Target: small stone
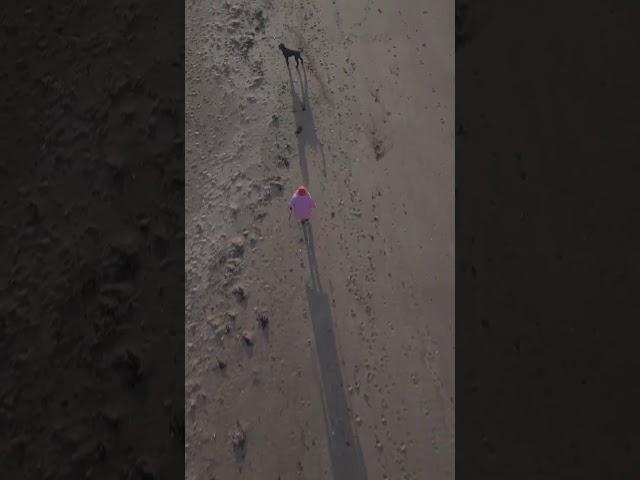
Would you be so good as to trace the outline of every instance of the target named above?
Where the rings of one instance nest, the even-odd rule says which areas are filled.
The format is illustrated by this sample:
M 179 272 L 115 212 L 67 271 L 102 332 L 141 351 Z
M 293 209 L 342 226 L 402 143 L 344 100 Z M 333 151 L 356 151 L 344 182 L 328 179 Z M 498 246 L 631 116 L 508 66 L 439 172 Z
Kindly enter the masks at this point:
M 234 450 L 239 457 L 243 460 L 246 453 L 246 433 L 238 422 L 236 429 L 232 432 L 231 437 L 231 442 Z
M 244 245 L 245 239 L 241 236 L 236 236 L 238 237 L 234 237 L 231 241 L 231 252 L 233 257 L 239 257 L 243 255 L 244 251 Z
M 279 192 L 283 190 L 283 184 L 281 181 L 275 180 L 271 180 L 269 183 L 270 186 L 272 190 Z
M 262 329 L 266 329 L 267 328 L 269 323 L 269 319 L 267 315 L 264 313 L 260 313 L 257 317 L 257 319 L 256 319 L 258 323 Z
M 242 302 L 246 300 L 247 296 L 247 293 L 242 286 L 236 286 L 232 291 L 232 293 L 235 297 L 238 302 Z
M 250 332 L 246 330 L 242 332 L 242 338 L 244 342 L 247 346 L 253 346 L 254 342 L 253 336 L 251 332 Z

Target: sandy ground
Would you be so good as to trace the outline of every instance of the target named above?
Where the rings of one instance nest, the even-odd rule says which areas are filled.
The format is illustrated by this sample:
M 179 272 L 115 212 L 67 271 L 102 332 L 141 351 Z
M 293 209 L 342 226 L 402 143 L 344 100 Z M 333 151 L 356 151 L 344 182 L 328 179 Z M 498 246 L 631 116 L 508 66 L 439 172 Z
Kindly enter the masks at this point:
M 186 407 L 186 479 L 453 479 L 454 425 L 454 110 L 454 4 L 447 1 L 389 1 L 277 2 L 267 1 L 209 2 L 190 0 L 186 2 Z M 307 233 L 289 219 L 286 201 L 300 183 L 306 184 L 319 207 Z M 291 48 L 303 48 L 304 68 L 287 67 L 276 45 L 281 41 Z
M 166 1 L 155 0 L 148 2 L 50 2 L 5 4 L 2 21 L 3 80 L 6 86 L 0 95 L 0 185 L 3 220 L 0 225 L 0 469 L 2 478 L 41 479 L 86 478 L 99 479 L 181 478 L 184 459 L 183 387 L 182 380 L 184 346 L 181 317 L 183 310 L 183 153 L 182 48 L 183 21 Z M 150 44 L 163 51 L 149 56 Z

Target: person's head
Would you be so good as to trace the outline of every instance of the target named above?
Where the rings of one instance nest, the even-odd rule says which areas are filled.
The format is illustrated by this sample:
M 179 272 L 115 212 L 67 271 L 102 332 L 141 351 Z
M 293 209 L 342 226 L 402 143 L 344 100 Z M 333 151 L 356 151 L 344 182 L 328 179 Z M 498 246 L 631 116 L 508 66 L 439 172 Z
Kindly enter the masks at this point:
M 301 195 L 306 195 L 306 190 L 304 186 L 299 186 L 297 190 L 297 194 L 303 196 Z

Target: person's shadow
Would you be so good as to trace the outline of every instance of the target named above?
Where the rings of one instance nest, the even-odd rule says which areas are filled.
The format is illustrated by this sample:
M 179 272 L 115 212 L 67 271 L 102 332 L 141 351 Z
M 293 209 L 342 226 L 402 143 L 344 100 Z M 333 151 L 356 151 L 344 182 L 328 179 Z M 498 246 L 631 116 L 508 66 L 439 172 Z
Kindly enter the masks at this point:
M 306 288 L 321 376 L 324 412 L 328 435 L 330 454 L 334 480 L 367 480 L 367 472 L 358 438 L 352 425 L 350 412 L 345 392 L 334 332 L 334 327 L 328 294 L 322 290 L 315 252 L 311 224 L 307 222 L 302 226 L 307 249 L 310 272 L 310 282 Z
M 309 185 L 309 179 L 307 163 L 307 147 L 317 150 L 320 154 L 322 162 L 322 174 L 326 178 L 326 162 L 323 145 L 318 139 L 311 105 L 309 100 L 307 76 L 305 67 L 303 65 L 296 69 L 299 77 L 302 95 L 302 99 L 296 91 L 290 67 L 287 67 L 289 76 L 292 105 L 296 127 L 296 133 L 298 145 L 298 151 L 303 181 L 305 185 Z M 300 72 L 300 68 L 304 73 L 304 80 Z

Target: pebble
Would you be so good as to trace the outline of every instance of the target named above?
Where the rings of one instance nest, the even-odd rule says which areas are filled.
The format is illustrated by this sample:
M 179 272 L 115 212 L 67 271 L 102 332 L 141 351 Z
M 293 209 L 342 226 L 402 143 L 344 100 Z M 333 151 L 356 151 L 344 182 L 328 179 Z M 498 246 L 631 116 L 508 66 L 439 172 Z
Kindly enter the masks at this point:
M 244 342 L 247 346 L 253 346 L 254 342 L 253 336 L 251 332 L 250 332 L 246 330 L 242 332 L 242 338 Z

